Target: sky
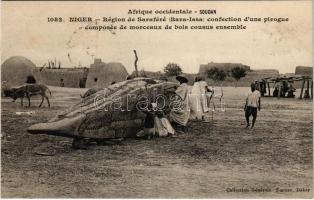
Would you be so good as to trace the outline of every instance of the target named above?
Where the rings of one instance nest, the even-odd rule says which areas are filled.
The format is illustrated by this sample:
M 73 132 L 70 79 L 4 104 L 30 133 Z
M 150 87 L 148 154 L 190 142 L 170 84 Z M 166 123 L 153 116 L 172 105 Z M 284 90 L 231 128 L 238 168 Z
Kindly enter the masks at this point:
M 313 52 L 312 47 L 312 1 L 252 1 L 240 2 L 236 1 L 222 2 L 215 1 L 183 2 L 131 2 L 127 1 L 107 2 L 75 2 L 71 1 L 63 2 L 14 2 L 6 1 L 2 3 L 1 18 L 1 64 L 6 59 L 12 56 L 25 56 L 34 62 L 37 66 L 41 66 L 49 60 L 60 60 L 63 67 L 88 66 L 92 63 L 94 58 L 101 58 L 103 62 L 121 62 L 130 73 L 134 70 L 134 58 L 133 49 L 137 50 L 139 61 L 138 68 L 150 71 L 161 71 L 170 61 L 179 64 L 185 73 L 197 73 L 200 65 L 212 62 L 224 62 L 241 63 L 249 66 L 253 69 L 277 69 L 282 73 L 293 73 L 296 65 L 313 66 L 312 59 Z M 161 9 L 190 9 L 194 10 L 207 9 L 213 9 L 217 10 L 217 15 L 191 15 L 195 17 L 262 17 L 289 17 L 289 22 L 273 23 L 247 23 L 247 30 L 203 30 L 193 31 L 189 30 L 135 31 L 116 31 L 114 35 L 109 31 L 87 31 L 78 28 L 87 24 L 85 23 L 47 23 L 47 17 L 63 17 L 67 21 L 68 17 L 87 16 L 98 18 L 111 16 L 130 17 L 127 13 L 129 9 L 163 10 Z M 148 16 L 146 15 L 142 17 L 153 17 L 157 15 Z M 233 25 L 232 21 L 225 25 Z M 175 15 L 180 18 L 185 15 Z

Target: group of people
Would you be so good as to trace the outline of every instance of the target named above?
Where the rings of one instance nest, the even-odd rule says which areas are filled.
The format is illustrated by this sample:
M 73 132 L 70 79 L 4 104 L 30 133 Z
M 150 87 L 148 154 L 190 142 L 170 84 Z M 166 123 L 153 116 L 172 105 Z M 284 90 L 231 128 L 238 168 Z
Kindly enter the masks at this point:
M 201 120 L 203 121 L 205 117 L 205 113 L 209 112 L 210 102 L 213 96 L 214 92 L 213 88 L 210 88 L 204 80 L 200 77 L 196 77 L 193 86 L 188 85 L 188 79 L 182 75 L 175 78 L 180 82 L 180 86 L 177 88 L 176 93 L 181 99 L 183 103 L 180 109 L 172 110 L 170 113 L 170 118 L 176 125 L 180 125 L 185 127 L 187 123 L 190 119 L 195 120 Z
M 145 112 L 146 116 L 144 123 L 144 129 L 137 134 L 138 137 L 144 137 L 151 138 L 155 136 L 170 136 L 175 137 L 176 132 L 183 133 L 187 131 L 187 125 L 189 120 L 204 121 L 205 114 L 210 111 L 210 104 L 214 93 L 214 89 L 209 87 L 207 83 L 200 77 L 196 77 L 193 85 L 188 85 L 188 80 L 184 75 L 180 75 L 175 78 L 180 84 L 175 92 L 176 96 L 175 95 L 176 100 L 180 102 L 176 108 L 171 110 L 168 116 L 165 115 L 161 109 L 160 111 L 155 103 L 151 103 L 149 111 Z M 247 125 L 245 126 L 253 128 L 255 124 L 257 116 L 257 111 L 261 109 L 261 94 L 255 83 L 251 83 L 251 89 L 247 95 L 244 109 Z M 250 126 L 250 116 L 254 117 Z
M 141 131 L 136 135 L 140 137 L 145 136 L 150 139 L 153 135 L 164 136 L 174 136 L 175 132 L 186 132 L 187 123 L 190 119 L 203 121 L 205 118 L 205 113 L 209 112 L 210 101 L 212 97 L 214 92 L 201 77 L 196 77 L 195 81 L 193 86 L 188 85 L 188 79 L 184 75 L 180 75 L 175 78 L 180 84 L 175 92 L 175 101 L 179 102 L 177 107 L 171 109 L 169 116 L 165 116 L 162 110 L 158 110 L 157 106 L 153 102 L 151 105 L 152 111 L 146 111 L 146 118 L 144 124 L 144 130 Z M 155 107 L 157 109 L 154 111 Z
M 292 82 L 287 83 L 289 82 L 287 81 L 281 81 L 283 82 L 278 82 L 275 84 L 275 88 L 273 92 L 273 96 L 276 97 L 281 96 L 279 97 L 283 97 L 294 98 L 295 97 L 294 93 L 296 90 L 293 85 Z

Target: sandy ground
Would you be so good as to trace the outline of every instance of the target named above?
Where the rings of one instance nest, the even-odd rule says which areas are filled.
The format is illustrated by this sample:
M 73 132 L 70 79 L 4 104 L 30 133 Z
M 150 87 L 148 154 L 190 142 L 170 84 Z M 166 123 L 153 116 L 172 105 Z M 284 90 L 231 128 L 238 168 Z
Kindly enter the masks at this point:
M 2 166 L 1 181 L 2 185 L 1 192 L 2 197 L 92 197 L 107 198 L 112 197 L 201 198 L 230 198 L 234 197 L 251 198 L 267 197 L 286 198 L 313 197 L 312 168 L 313 136 L 312 101 L 307 100 L 266 98 L 262 98 L 262 110 L 258 115 L 257 123 L 254 129 L 245 129 L 245 124 L 243 108 L 245 96 L 249 88 L 236 88 L 230 87 L 224 88 L 226 107 L 225 112 L 219 111 L 214 112 L 214 120 L 211 120 L 211 113 L 207 117 L 208 123 L 190 122 L 188 133 L 179 135 L 175 138 L 158 138 L 151 140 L 142 140 L 128 139 L 119 145 L 92 146 L 87 150 L 71 150 L 71 140 L 66 138 L 42 135 L 31 135 L 26 132 L 26 128 L 35 123 L 47 121 L 57 113 L 79 101 L 79 95 L 85 90 L 52 87 L 53 96 L 51 109 L 34 107 L 39 104 L 39 100 L 32 101 L 32 108 L 21 108 L 19 102 L 13 103 L 7 98 L 2 99 L 2 143 L 1 155 Z M 36 111 L 32 116 L 16 115 L 16 111 Z M 297 192 L 297 188 L 311 189 L 307 192 Z M 50 156 L 38 155 L 38 152 L 48 152 Z M 260 189 L 255 192 L 251 189 Z

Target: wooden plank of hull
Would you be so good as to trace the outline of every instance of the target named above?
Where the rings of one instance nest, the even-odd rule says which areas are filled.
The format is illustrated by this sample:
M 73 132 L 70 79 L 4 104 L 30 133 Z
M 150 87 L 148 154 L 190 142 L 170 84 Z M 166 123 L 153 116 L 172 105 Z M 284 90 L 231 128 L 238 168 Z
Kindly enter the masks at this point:
M 102 127 L 98 129 L 86 129 L 81 133 L 79 135 L 80 137 L 98 139 L 106 139 L 115 138 L 130 137 L 136 134 L 143 126 L 143 119 L 136 119 L 132 120 L 111 122 L 110 126 Z

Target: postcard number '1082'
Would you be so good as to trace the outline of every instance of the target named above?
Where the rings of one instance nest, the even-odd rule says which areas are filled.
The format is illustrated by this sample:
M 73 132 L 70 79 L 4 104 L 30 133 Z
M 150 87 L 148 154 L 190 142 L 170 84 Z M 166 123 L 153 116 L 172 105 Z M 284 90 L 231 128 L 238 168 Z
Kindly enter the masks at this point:
M 62 17 L 48 17 L 48 22 L 63 22 L 63 21 Z

